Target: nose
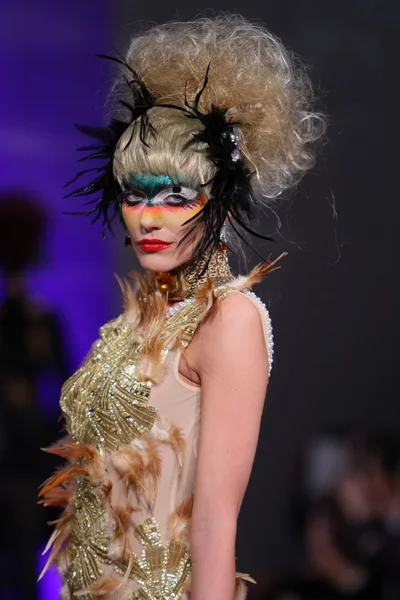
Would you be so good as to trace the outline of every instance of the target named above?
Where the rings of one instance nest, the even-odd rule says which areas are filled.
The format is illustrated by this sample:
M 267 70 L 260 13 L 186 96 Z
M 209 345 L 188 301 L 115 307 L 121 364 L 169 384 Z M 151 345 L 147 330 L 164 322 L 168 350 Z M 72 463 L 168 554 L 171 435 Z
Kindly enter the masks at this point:
M 163 225 L 163 220 L 161 212 L 158 206 L 146 206 L 146 204 L 143 208 L 140 219 L 140 226 L 142 233 L 146 233 L 157 230 L 161 229 Z

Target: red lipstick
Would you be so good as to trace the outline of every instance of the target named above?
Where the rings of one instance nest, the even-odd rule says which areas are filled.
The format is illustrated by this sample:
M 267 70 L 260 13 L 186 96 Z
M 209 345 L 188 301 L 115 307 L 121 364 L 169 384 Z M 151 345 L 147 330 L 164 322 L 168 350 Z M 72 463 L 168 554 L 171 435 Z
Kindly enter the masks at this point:
M 151 239 L 144 239 L 140 240 L 137 244 L 143 252 L 157 252 L 166 249 L 173 243 L 153 238 Z

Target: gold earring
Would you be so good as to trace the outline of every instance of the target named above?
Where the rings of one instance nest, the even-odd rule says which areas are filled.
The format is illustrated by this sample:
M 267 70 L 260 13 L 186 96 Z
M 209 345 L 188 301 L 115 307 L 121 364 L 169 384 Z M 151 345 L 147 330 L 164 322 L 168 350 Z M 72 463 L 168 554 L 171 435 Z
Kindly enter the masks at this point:
M 128 233 L 125 237 L 125 241 L 124 244 L 126 248 L 132 246 L 132 242 L 131 238 L 129 234 Z

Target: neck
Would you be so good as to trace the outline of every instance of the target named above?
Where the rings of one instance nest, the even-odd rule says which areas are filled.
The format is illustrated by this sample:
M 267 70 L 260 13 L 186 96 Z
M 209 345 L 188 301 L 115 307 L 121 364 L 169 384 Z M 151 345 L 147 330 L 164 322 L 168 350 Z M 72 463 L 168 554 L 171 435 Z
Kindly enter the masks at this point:
M 219 249 L 210 256 L 203 256 L 196 260 L 193 260 L 168 272 L 160 272 L 155 275 L 156 284 L 159 290 L 168 297 L 168 301 L 174 302 L 183 300 L 194 296 L 199 287 L 207 283 L 211 277 L 215 287 L 230 282 L 233 278 L 229 265 L 226 248 L 222 243 Z

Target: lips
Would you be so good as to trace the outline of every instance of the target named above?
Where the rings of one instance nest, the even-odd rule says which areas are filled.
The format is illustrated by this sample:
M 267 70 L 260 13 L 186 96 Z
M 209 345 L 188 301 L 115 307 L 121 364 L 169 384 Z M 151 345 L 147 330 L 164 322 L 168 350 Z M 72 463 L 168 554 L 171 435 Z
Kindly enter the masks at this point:
M 142 251 L 149 252 L 157 252 L 165 249 L 172 245 L 172 242 L 167 242 L 162 240 L 151 238 L 153 239 L 144 239 L 136 243 Z

